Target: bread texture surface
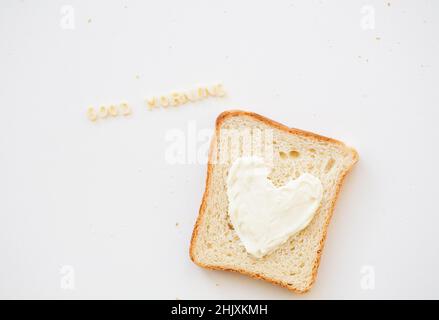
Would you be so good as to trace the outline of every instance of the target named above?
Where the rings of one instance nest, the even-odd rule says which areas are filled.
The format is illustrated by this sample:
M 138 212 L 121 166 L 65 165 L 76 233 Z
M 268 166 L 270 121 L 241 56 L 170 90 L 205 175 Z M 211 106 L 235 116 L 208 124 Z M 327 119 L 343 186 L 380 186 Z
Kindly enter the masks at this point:
M 190 256 L 193 262 L 203 268 L 234 271 L 277 284 L 298 293 L 303 293 L 309 290 L 315 281 L 328 226 L 344 177 L 358 160 L 358 152 L 339 141 L 309 132 L 287 127 L 255 113 L 234 110 L 224 112 L 218 116 L 210 148 L 205 190 L 190 244 Z M 226 180 L 231 164 L 244 152 L 249 152 L 253 155 L 261 156 L 271 163 L 272 171 L 268 177 L 275 186 L 281 186 L 304 173 L 309 173 L 320 179 L 324 189 L 322 201 L 309 225 L 275 250 L 262 258 L 254 258 L 244 248 L 229 219 Z M 223 142 L 230 138 L 230 131 L 234 134 L 249 130 L 252 134 L 269 131 L 270 135 L 263 136 L 260 148 L 252 144 L 249 150 L 244 150 L 247 144 L 242 141 L 236 153 L 222 146 L 229 144 Z M 270 145 L 270 149 L 263 146 Z M 222 157 L 227 153 L 227 157 Z

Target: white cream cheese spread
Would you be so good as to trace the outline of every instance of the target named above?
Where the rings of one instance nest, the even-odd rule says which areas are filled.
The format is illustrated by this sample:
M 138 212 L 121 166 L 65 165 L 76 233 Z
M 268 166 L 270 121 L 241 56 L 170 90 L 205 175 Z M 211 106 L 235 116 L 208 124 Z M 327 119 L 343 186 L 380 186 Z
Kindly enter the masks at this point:
M 323 189 L 320 179 L 310 174 L 306 173 L 278 188 L 274 186 L 268 178 L 271 169 L 266 166 L 263 159 L 258 157 L 241 157 L 234 161 L 229 171 L 227 179 L 227 194 L 229 202 L 229 214 L 231 222 L 235 230 L 247 251 L 255 257 L 260 258 L 269 253 L 284 243 L 293 235 L 307 227 L 320 205 L 323 194 Z

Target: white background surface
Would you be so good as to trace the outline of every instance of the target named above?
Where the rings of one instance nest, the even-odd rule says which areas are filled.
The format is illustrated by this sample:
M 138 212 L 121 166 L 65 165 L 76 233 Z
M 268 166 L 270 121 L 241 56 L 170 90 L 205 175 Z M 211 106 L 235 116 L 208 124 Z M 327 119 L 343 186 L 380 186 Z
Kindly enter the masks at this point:
M 439 298 L 438 179 L 439 36 L 439 2 L 433 1 L 362 1 L 154 1 L 59 1 L 1 0 L 0 9 L 0 298 L 259 298 L 278 299 L 335 298 Z M 337 138 L 357 148 L 361 159 L 344 185 L 329 231 L 317 281 L 311 292 L 301 297 L 279 287 L 232 273 L 202 270 L 191 262 L 188 253 L 189 242 L 204 187 L 206 168 L 203 164 L 171 165 L 165 161 L 165 152 L 169 145 L 164 136 L 173 128 L 186 133 L 190 120 L 200 129 L 212 128 L 217 114 L 231 108 L 251 110 L 291 126 Z M 227 99 L 215 99 L 178 108 L 148 112 L 144 104 L 145 97 L 222 81 L 229 95 Z M 117 118 L 92 124 L 85 116 L 87 106 L 116 103 L 126 100 L 135 112 L 130 118 Z M 373 266 L 376 278 L 374 291 L 361 289 L 362 267 Z M 375 10 L 375 30 L 362 29 L 362 7 L 369 5 Z M 61 287 L 63 265 L 74 267 L 74 290 Z M 74 10 L 74 30 L 62 28 L 63 4 Z

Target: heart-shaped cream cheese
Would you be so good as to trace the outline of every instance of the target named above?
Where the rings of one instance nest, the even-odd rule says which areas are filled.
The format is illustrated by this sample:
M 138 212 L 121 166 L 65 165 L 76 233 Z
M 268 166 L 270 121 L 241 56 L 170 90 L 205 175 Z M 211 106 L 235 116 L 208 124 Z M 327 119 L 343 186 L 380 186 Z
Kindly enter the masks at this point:
M 311 174 L 305 173 L 298 178 L 290 181 L 277 189 L 267 177 L 270 172 L 270 168 L 266 166 L 262 158 L 256 157 L 243 157 L 235 160 L 229 171 L 227 181 L 227 192 L 229 203 L 228 209 L 231 222 L 235 230 L 247 251 L 255 257 L 260 258 L 272 251 L 285 242 L 293 235 L 302 230 L 309 224 L 320 205 L 323 193 L 323 188 L 320 180 Z

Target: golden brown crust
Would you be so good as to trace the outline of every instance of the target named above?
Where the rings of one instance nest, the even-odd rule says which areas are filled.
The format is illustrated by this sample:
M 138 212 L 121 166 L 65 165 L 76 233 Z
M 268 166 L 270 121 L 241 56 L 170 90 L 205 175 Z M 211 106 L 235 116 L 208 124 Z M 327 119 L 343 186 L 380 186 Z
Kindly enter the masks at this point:
M 353 148 L 347 147 L 344 143 L 334 139 L 323 136 L 310 132 L 288 127 L 284 125 L 255 113 L 246 111 L 236 110 L 229 110 L 221 113 L 216 119 L 215 130 L 210 147 L 205 189 L 197 218 L 192 235 L 189 252 L 191 260 L 196 264 L 201 267 L 208 269 L 228 271 L 232 271 L 247 275 L 254 278 L 261 279 L 279 285 L 297 293 L 304 293 L 308 291 L 314 283 L 316 279 L 323 249 L 327 234 L 327 229 L 335 207 L 336 200 L 337 200 L 344 180 L 347 174 L 352 168 L 359 158 L 358 153 Z M 204 264 L 197 260 L 194 251 L 195 242 L 198 235 L 198 229 L 206 207 L 206 200 L 208 195 L 212 169 L 212 154 L 216 147 L 216 143 L 220 128 L 225 119 L 237 116 L 247 116 L 251 117 L 276 128 L 290 133 L 314 138 L 321 141 L 335 143 L 346 149 L 347 151 L 352 153 L 353 159 L 352 165 L 344 171 L 336 187 L 336 194 L 332 201 L 330 208 L 330 212 L 325 222 L 323 235 L 320 241 L 316 259 L 314 263 L 312 274 L 312 278 L 309 285 L 304 289 L 299 289 L 292 286 L 287 283 L 270 278 L 260 274 L 237 268 L 227 268 L 220 266 Z

